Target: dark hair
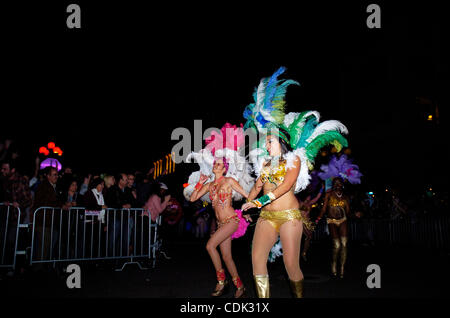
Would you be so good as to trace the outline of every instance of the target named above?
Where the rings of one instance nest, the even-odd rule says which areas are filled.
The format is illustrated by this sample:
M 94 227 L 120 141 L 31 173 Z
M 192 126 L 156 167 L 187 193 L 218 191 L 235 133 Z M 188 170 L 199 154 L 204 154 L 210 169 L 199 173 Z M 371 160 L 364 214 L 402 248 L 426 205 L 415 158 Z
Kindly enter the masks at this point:
M 119 173 L 115 176 L 116 184 L 118 185 L 120 180 L 123 178 L 123 175 L 128 175 L 124 173 Z
M 78 180 L 76 178 L 70 177 L 71 178 L 66 178 L 62 180 L 61 188 L 64 194 L 68 192 L 71 185 L 74 181 L 78 187 Z
M 99 178 L 95 178 L 94 181 L 93 179 L 90 185 L 90 189 L 96 188 L 99 184 L 103 183 L 105 181 L 102 178 L 98 177 Z
M 58 171 L 57 168 L 49 166 L 43 169 L 44 176 L 46 176 L 50 175 L 51 171 L 54 170 Z
M 278 139 L 281 147 L 281 151 L 282 155 L 284 155 L 293 150 L 288 141 L 287 143 L 283 138 L 279 137 Z M 288 140 L 290 140 L 290 134 L 284 129 L 280 127 L 278 130 L 287 137 Z
M 333 177 L 332 184 L 334 187 L 335 183 L 339 181 L 340 181 L 343 185 L 344 181 L 341 177 L 335 177 L 334 179 Z
M 2 161 L 1 165 L 6 164 L 8 164 L 10 169 L 11 170 L 17 168 L 16 161 L 14 160 L 6 160 Z

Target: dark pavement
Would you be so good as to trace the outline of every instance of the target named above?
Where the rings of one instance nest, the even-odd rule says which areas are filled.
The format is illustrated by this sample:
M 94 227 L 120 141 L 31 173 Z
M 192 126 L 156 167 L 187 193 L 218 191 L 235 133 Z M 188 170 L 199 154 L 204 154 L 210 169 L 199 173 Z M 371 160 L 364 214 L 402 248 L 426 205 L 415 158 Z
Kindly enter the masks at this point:
M 59 277 L 54 273 L 38 274 L 29 272 L 11 277 L 2 276 L 0 286 L 3 299 L 26 298 L 114 298 L 118 297 L 131 298 L 208 298 L 216 283 L 214 269 L 205 248 L 206 241 L 193 238 L 183 238 L 167 244 L 165 249 L 171 258 L 167 260 L 160 254 L 154 270 L 142 271 L 135 265 L 127 265 L 121 273 L 108 269 L 87 264 L 81 265 L 81 289 L 70 289 L 65 285 L 68 274 L 62 273 Z M 301 261 L 301 266 L 305 277 L 304 298 L 448 298 L 450 257 L 448 252 L 400 247 L 363 246 L 356 242 L 350 242 L 345 279 L 333 279 L 329 278 L 330 256 L 330 241 L 313 242 L 306 262 Z M 247 297 L 255 297 L 252 278 L 250 248 L 251 236 L 247 236 L 233 241 L 233 254 L 240 276 L 247 288 Z M 278 258 L 276 262 L 268 264 L 271 286 L 271 297 L 276 298 L 291 298 L 289 286 L 282 259 Z M 381 268 L 381 289 L 369 289 L 366 285 L 367 278 L 370 274 L 366 272 L 368 264 L 378 264 Z M 234 292 L 234 286 L 222 297 L 231 298 Z

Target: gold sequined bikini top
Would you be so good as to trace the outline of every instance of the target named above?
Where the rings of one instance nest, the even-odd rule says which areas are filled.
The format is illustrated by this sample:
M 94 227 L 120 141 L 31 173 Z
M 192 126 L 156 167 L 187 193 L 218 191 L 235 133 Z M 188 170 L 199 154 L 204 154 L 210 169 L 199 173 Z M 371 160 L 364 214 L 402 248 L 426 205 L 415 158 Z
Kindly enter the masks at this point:
M 345 206 L 345 202 L 344 198 L 338 198 L 334 196 L 331 196 L 329 200 L 329 205 L 332 207 L 343 207 Z
M 276 183 L 275 182 L 279 183 L 284 181 L 284 177 L 286 174 L 286 160 L 282 158 L 279 162 L 278 166 L 272 168 L 270 163 L 269 165 L 263 167 L 260 177 L 262 182 L 264 183 L 268 181 L 272 183 Z

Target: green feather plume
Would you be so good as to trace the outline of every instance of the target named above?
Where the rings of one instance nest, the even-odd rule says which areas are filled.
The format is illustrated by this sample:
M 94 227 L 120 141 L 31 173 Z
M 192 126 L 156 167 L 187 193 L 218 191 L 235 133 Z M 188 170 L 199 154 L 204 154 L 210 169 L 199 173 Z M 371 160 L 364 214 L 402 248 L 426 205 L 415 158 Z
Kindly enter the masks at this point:
M 339 132 L 335 131 L 328 131 L 318 136 L 311 141 L 306 147 L 306 155 L 308 159 L 312 162 L 314 162 L 314 159 L 317 155 L 320 149 L 330 144 L 332 144 L 336 146 L 336 142 L 340 144 L 340 148 L 349 146 L 345 137 L 342 136 Z

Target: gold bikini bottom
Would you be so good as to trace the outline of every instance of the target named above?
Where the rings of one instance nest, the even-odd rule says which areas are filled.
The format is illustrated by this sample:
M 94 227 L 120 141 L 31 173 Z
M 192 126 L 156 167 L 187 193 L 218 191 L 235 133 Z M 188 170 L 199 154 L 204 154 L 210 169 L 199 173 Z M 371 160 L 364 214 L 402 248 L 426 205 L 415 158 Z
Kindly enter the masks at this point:
M 327 218 L 327 224 L 335 224 L 336 226 L 340 226 L 341 224 L 347 220 L 345 214 L 344 217 L 343 217 L 339 219 L 331 218 Z
M 301 210 L 297 209 L 287 209 L 289 210 L 273 211 L 266 211 L 264 210 L 261 212 L 259 217 L 269 222 L 274 228 L 278 232 L 279 232 L 281 225 L 288 221 L 295 220 L 299 220 L 303 221 L 304 225 L 310 230 L 314 230 L 314 224 L 304 215 L 303 215 Z

